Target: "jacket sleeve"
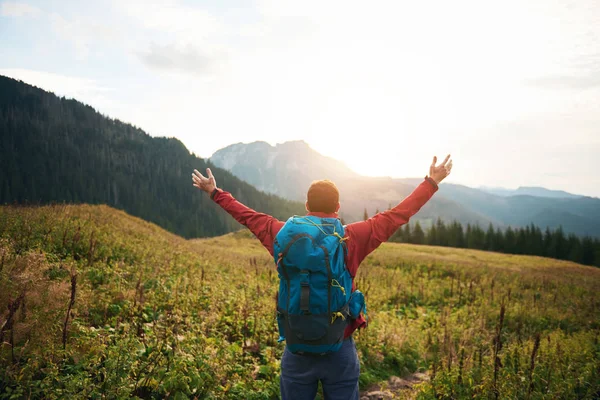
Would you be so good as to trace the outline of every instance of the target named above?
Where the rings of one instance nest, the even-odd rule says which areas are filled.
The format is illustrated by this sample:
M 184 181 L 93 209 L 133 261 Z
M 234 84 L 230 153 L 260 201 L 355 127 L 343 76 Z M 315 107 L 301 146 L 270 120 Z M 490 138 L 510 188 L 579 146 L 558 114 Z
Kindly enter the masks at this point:
M 255 211 L 238 201 L 228 192 L 218 189 L 211 196 L 214 201 L 237 221 L 248 228 L 261 242 L 271 255 L 273 255 L 273 243 L 275 235 L 284 223 L 269 215 Z
M 368 254 L 370 254 L 382 243 L 388 240 L 397 229 L 408 222 L 410 218 L 420 210 L 438 189 L 437 183 L 427 176 L 424 181 L 407 197 L 392 209 L 380 213 L 364 221 L 357 222 L 347 225 L 347 229 L 349 238 L 349 253 L 357 258 L 356 269 Z

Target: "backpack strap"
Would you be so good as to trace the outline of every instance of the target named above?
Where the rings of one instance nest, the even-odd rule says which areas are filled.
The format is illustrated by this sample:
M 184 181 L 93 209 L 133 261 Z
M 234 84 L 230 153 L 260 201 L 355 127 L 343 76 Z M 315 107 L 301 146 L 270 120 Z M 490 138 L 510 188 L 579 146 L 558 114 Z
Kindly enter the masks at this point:
M 344 254 L 344 264 L 346 268 L 352 279 L 353 281 L 355 277 L 355 274 L 352 274 L 349 268 L 348 267 L 348 250 L 346 242 L 342 242 L 342 246 Z M 346 237 L 345 240 L 348 240 L 349 238 L 350 237 Z
M 335 225 L 333 224 L 319 224 L 306 217 L 298 216 L 294 217 L 294 218 L 303 220 L 308 222 L 296 222 L 299 223 L 307 223 L 316 226 L 324 235 L 328 236 L 332 235 L 338 237 L 338 238 L 341 244 L 342 243 L 349 239 L 348 237 L 341 237 L 340 233 L 335 230 Z M 333 226 L 333 233 L 329 234 L 323 230 L 322 226 Z
M 310 294 L 310 284 L 309 278 L 310 272 L 307 270 L 302 270 L 300 274 L 301 293 L 300 294 L 300 310 L 305 314 L 309 314 Z

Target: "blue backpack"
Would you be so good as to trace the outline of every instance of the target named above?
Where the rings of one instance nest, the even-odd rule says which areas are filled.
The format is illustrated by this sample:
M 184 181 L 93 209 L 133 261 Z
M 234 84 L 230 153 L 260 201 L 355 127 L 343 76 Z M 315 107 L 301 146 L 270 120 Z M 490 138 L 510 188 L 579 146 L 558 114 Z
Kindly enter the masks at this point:
M 274 256 L 280 280 L 277 302 L 277 313 L 280 341 L 286 340 L 288 349 L 294 353 L 307 353 L 326 354 L 339 350 L 343 342 L 344 332 L 349 320 L 357 318 L 366 308 L 363 294 L 357 290 L 352 293 L 352 278 L 345 264 L 346 246 L 343 226 L 338 218 L 321 218 L 313 216 L 294 216 L 289 219 L 278 233 L 274 241 Z

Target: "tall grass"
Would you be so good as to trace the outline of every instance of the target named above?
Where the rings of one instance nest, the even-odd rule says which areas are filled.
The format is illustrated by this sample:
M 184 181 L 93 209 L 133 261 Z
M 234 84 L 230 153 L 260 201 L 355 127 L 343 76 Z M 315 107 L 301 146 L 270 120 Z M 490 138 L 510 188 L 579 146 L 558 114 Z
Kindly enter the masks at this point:
M 84 206 L 0 207 L 0 309 L 0 336 L 0 398 L 166 398 L 261 399 L 278 398 L 279 362 L 284 345 L 277 343 L 274 301 L 278 279 L 271 257 L 247 231 L 210 239 L 186 241 L 155 226 L 106 206 Z M 417 385 L 412 396 L 424 399 L 455 398 L 596 398 L 600 392 L 600 270 L 558 260 L 425 246 L 385 244 L 362 263 L 356 283 L 366 295 L 369 307 L 369 327 L 355 334 L 361 362 L 361 387 L 417 371 L 429 373 L 430 380 Z

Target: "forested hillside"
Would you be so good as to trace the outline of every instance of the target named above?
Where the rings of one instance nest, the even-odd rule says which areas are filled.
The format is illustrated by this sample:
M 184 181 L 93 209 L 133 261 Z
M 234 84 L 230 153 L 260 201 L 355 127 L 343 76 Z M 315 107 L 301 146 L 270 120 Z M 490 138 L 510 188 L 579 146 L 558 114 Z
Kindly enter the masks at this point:
M 203 171 L 209 164 L 189 152 L 179 140 L 171 138 L 151 137 L 139 128 L 102 115 L 89 106 L 72 99 L 59 98 L 53 94 L 12 79 L 0 75 L 0 203 L 43 204 L 56 202 L 106 204 L 119 208 L 185 237 L 213 236 L 239 229 L 240 225 L 222 211 L 205 195 L 191 186 L 191 174 L 194 168 Z M 283 218 L 305 211 L 303 205 L 260 192 L 248 184 L 236 178 L 226 171 L 213 167 L 219 186 L 233 193 L 240 200 L 252 208 Z M 198 135 L 209 135 L 208 131 Z
M 573 261 L 581 264 L 592 265 L 600 267 L 600 239 L 587 236 L 582 238 L 577 236 L 573 233 L 566 235 L 560 227 L 554 231 L 548 228 L 544 231 L 532 224 L 524 228 L 513 229 L 509 226 L 504 232 L 490 224 L 486 230 L 477 225 L 464 227 L 456 221 L 450 224 L 446 224 L 439 219 L 424 231 L 419 222 L 406 224 L 395 232 L 389 240 L 394 242 L 398 242 L 483 250 L 514 254 L 523 254 L 534 255 Z

